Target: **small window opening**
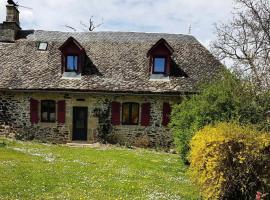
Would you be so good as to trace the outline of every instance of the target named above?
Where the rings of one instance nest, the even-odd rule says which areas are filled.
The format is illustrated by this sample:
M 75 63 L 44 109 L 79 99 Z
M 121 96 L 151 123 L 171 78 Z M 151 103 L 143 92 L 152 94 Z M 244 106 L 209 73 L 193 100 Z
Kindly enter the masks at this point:
M 153 73 L 156 74 L 164 74 L 166 71 L 166 58 L 164 57 L 156 57 L 154 58 L 153 67 Z
M 122 108 L 122 124 L 125 125 L 138 125 L 139 121 L 139 104 L 137 103 L 123 103 Z
M 47 50 L 48 44 L 47 42 L 39 42 L 38 46 L 38 50 L 45 51 Z
M 77 71 L 78 69 L 78 56 L 74 55 L 70 55 L 66 57 L 66 70 L 69 72 Z
M 51 100 L 42 100 L 41 103 L 41 122 L 43 122 L 54 123 L 56 120 L 56 105 L 55 101 Z

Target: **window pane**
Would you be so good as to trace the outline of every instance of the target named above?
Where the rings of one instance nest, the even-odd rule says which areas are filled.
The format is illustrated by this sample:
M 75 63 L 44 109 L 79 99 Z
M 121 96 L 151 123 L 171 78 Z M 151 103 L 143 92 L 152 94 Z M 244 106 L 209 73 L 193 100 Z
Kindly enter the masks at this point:
M 155 58 L 154 61 L 154 72 L 158 72 L 163 73 L 165 72 L 165 67 L 166 61 L 165 63 L 165 58 Z
M 49 113 L 50 111 L 49 117 L 49 121 L 54 122 L 56 119 L 56 105 L 55 101 L 49 101 Z
M 72 71 L 76 71 L 78 66 L 78 56 L 67 56 L 67 70 Z
M 55 105 L 56 107 L 55 101 L 49 100 L 43 100 L 45 101 L 41 101 L 41 121 L 44 122 L 55 122 L 56 118 L 56 109 Z
M 42 112 L 41 116 L 41 120 L 44 121 L 48 121 L 48 113 L 46 112 Z
M 47 50 L 48 43 L 46 42 L 40 42 L 38 46 L 38 50 L 45 50 L 43 51 Z
M 122 123 L 125 124 L 129 124 L 129 104 L 125 104 L 127 103 L 123 104 L 122 111 L 122 116 L 123 114 L 122 119 Z
M 70 70 L 74 70 L 73 63 L 73 56 L 67 56 L 67 69 Z
M 139 105 L 137 104 L 132 104 L 132 112 L 131 119 L 132 117 L 131 122 L 131 124 L 138 124 L 139 120 Z
M 55 113 L 55 109 L 56 111 L 55 107 L 55 103 L 56 102 L 53 101 L 49 102 L 49 112 L 51 113 Z
M 78 56 L 74 56 L 74 70 L 77 70 L 78 65 L 77 67 L 78 63 Z
M 126 125 L 135 125 L 139 123 L 139 104 L 135 103 L 124 103 L 122 106 L 122 123 Z
M 50 113 L 50 121 L 53 122 L 56 120 L 56 114 L 54 113 Z

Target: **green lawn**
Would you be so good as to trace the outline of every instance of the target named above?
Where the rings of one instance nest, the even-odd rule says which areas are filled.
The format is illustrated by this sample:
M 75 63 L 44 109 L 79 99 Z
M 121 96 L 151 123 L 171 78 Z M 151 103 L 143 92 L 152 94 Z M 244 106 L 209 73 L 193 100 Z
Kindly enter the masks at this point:
M 190 182 L 185 175 L 186 168 L 180 161 L 177 155 L 173 155 L 169 154 L 146 150 L 134 150 L 114 147 L 106 148 L 79 148 L 56 145 L 51 145 L 28 142 L 24 142 L 4 140 L 8 145 L 1 145 L 1 138 L 0 140 L 0 199 L 28 199 L 100 199 L 104 200 L 109 199 L 150 199 L 185 199 L 190 200 L 195 199 L 199 199 L 198 191 Z

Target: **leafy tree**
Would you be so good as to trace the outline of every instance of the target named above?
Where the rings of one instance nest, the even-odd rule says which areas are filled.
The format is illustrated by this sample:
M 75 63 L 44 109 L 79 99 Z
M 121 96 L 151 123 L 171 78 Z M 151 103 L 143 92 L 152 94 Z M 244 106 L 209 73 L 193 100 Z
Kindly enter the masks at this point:
M 225 72 L 221 78 L 212 82 L 207 84 L 203 84 L 200 88 L 201 93 L 190 97 L 188 96 L 179 104 L 173 107 L 170 126 L 174 135 L 176 145 L 182 158 L 186 161 L 187 156 L 190 148 L 189 144 L 193 134 L 206 125 L 223 121 L 227 122 L 232 120 L 237 121 L 243 124 L 255 124 L 260 129 L 267 129 L 267 121 L 265 115 L 266 111 L 270 108 L 270 97 L 269 93 L 262 94 L 257 94 L 248 82 L 242 81 L 229 72 Z

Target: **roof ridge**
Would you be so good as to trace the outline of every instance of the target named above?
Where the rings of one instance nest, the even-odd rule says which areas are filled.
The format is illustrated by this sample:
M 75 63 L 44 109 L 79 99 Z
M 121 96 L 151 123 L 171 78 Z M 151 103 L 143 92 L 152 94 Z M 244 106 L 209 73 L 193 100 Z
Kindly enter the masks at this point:
M 102 33 L 123 34 L 146 34 L 153 35 L 151 34 L 162 35 L 168 35 L 177 36 L 175 35 L 181 36 L 194 37 L 193 35 L 180 33 L 175 33 L 157 32 L 149 32 L 131 31 L 91 31 L 93 32 L 87 31 L 89 32 L 85 31 L 75 32 L 66 31 L 50 30 L 34 29 L 36 30 L 32 30 L 30 31 L 38 32 L 52 32 L 68 34 L 95 34 Z M 31 30 L 21 30 L 24 31 L 29 31 Z

